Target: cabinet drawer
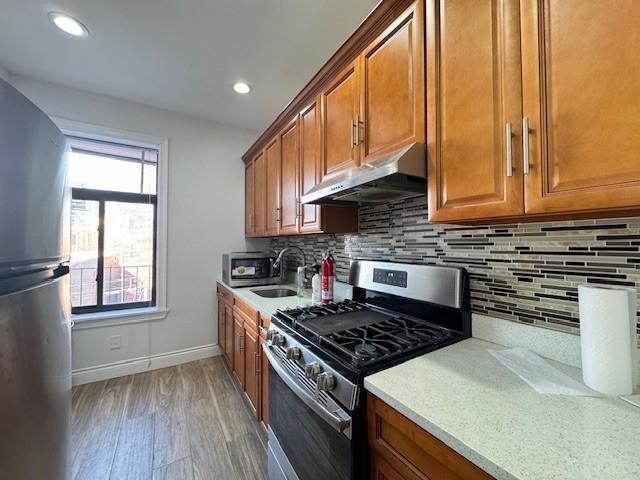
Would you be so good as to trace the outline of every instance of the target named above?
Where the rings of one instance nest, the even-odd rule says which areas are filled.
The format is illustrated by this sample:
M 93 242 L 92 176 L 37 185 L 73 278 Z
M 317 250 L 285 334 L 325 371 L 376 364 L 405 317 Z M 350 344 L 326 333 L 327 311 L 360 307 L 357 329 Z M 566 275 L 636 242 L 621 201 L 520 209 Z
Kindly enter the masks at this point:
M 217 285 L 217 291 L 218 299 L 232 305 L 234 304 L 234 296 L 232 292 L 226 287 L 222 284 L 218 282 Z
M 236 314 L 246 322 L 252 324 L 253 328 L 257 328 L 259 321 L 259 312 L 251 306 L 239 298 L 235 298 L 234 311 Z
M 494 478 L 447 446 L 441 441 L 421 428 L 374 396 L 369 394 L 367 399 L 368 405 L 368 434 L 370 447 L 386 461 L 405 478 L 464 480 L 488 480 Z

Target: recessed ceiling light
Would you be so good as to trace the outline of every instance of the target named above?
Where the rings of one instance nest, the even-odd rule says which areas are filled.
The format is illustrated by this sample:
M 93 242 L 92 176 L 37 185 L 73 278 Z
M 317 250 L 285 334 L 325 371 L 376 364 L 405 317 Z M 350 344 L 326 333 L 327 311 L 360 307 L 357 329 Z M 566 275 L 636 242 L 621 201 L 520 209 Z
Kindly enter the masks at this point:
M 82 23 L 75 19 L 65 14 L 57 12 L 50 12 L 49 17 L 53 24 L 58 28 L 68 34 L 77 37 L 81 37 L 88 36 L 88 30 Z
M 251 89 L 250 85 L 244 82 L 238 82 L 233 85 L 233 89 L 236 93 L 241 94 L 246 94 L 250 93 Z

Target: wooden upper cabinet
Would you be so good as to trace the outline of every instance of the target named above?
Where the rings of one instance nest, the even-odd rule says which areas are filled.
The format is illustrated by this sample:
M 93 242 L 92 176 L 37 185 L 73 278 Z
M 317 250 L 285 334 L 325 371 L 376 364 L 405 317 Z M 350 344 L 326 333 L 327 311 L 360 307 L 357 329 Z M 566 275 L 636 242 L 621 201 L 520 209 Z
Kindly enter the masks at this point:
M 255 166 L 254 162 L 249 162 L 245 167 L 245 236 L 254 236 L 256 232 L 255 229 L 256 222 L 255 211 Z
M 300 187 L 300 196 L 305 194 L 318 183 L 320 176 L 321 150 L 320 147 L 320 121 L 321 123 L 319 101 L 318 99 L 301 111 L 299 116 L 300 162 L 299 173 Z M 301 205 L 301 214 L 299 226 L 300 232 L 318 231 L 321 227 L 320 222 L 320 207 L 316 205 Z
M 518 0 L 473 1 L 469 0 L 427 0 L 427 133 L 429 220 L 440 222 L 523 214 L 523 186 L 520 142 L 521 136 L 521 68 Z M 509 138 L 508 125 L 513 133 Z
M 299 130 L 297 117 L 279 134 L 281 156 L 280 173 L 279 218 L 279 234 L 294 234 L 298 232 L 299 205 L 299 191 L 298 174 L 300 157 L 299 142 Z
M 253 174 L 254 186 L 254 218 L 252 234 L 258 236 L 266 234 L 266 187 L 267 177 L 266 162 L 264 152 L 260 152 L 253 160 L 254 170 Z
M 359 114 L 359 59 L 348 66 L 331 82 L 325 88 L 321 94 L 322 142 L 321 148 L 322 154 L 322 178 L 334 174 L 351 167 L 359 165 L 358 149 L 355 140 L 357 126 L 356 121 Z
M 525 203 L 527 213 L 543 213 L 640 207 L 640 157 L 637 150 L 640 137 L 640 2 L 633 0 L 576 0 L 572 1 L 550 0 L 544 2 L 522 0 L 523 99 L 524 115 L 529 120 L 529 146 L 530 172 L 525 176 L 526 194 Z
M 366 48 L 361 57 L 362 72 L 361 97 L 361 115 L 358 136 L 358 140 L 363 146 L 363 163 L 410 143 L 425 143 L 424 70 L 424 21 L 423 2 L 417 1 L 396 20 L 372 43 Z
M 275 137 L 266 147 L 264 153 L 265 158 L 266 178 L 265 211 L 266 209 L 266 235 L 278 235 L 279 231 L 279 223 L 280 207 L 279 203 L 280 195 L 280 165 L 281 161 L 280 154 L 280 146 L 279 137 Z

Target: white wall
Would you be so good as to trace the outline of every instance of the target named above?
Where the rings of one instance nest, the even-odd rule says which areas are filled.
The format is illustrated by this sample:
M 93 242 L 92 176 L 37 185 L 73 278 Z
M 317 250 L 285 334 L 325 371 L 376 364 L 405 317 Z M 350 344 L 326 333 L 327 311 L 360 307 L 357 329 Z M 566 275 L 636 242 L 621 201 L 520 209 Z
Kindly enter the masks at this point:
M 8 82 L 10 81 L 9 77 L 9 73 L 5 68 L 0 65 L 0 78 Z
M 155 322 L 75 330 L 73 334 L 73 369 L 79 369 L 185 349 L 217 344 L 217 313 L 214 283 L 221 273 L 221 256 L 223 252 L 248 249 L 244 237 L 244 171 L 240 156 L 257 136 L 255 132 L 234 129 L 212 122 L 139 104 L 46 83 L 12 74 L 11 82 L 48 114 L 66 119 L 161 137 L 169 138 L 168 217 L 168 258 L 167 305 L 171 312 L 166 319 Z M 112 335 L 122 335 L 122 348 L 110 351 L 109 339 Z

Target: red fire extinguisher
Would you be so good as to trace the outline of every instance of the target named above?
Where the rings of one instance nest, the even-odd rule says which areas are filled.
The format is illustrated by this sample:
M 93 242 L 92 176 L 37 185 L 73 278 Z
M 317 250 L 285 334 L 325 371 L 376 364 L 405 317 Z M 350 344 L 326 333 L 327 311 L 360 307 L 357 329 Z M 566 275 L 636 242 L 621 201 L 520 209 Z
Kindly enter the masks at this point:
M 322 260 L 321 269 L 321 297 L 322 303 L 326 304 L 333 301 L 334 281 L 334 259 L 329 251 Z

